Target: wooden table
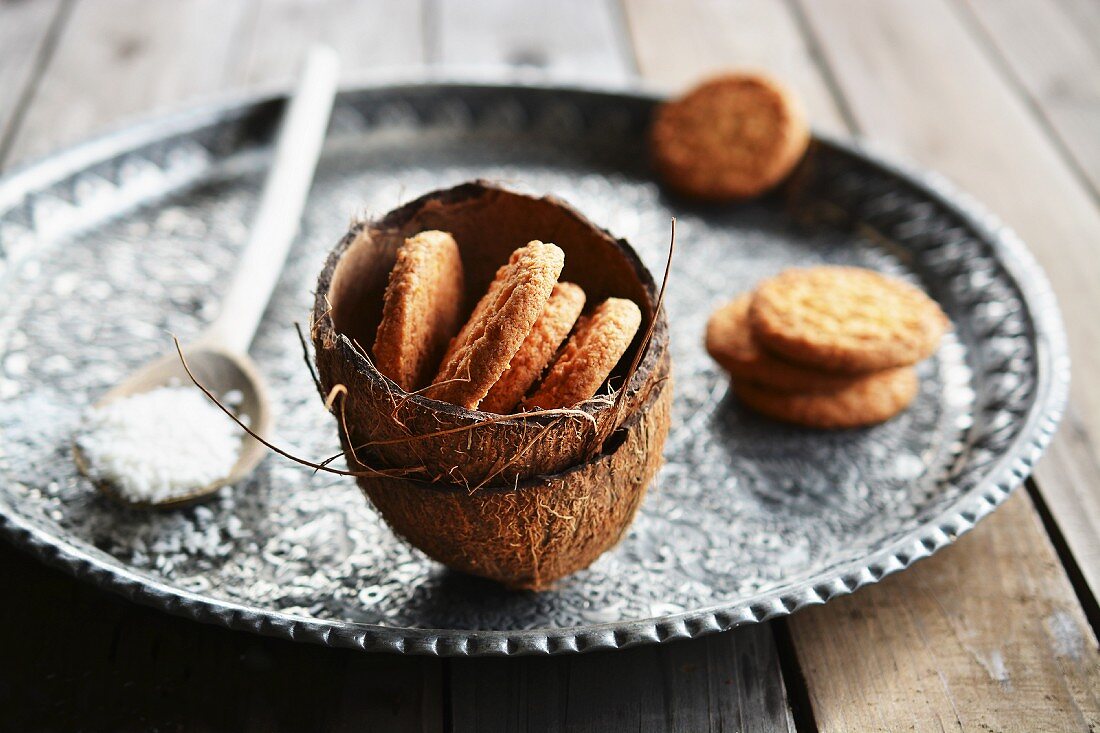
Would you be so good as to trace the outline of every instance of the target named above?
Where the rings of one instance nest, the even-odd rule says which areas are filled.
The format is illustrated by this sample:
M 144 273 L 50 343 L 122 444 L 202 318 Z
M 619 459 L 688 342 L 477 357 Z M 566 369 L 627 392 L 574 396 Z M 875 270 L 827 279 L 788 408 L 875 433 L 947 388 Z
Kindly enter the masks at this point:
M 288 81 L 308 44 L 321 38 L 340 49 L 350 79 L 358 72 L 410 66 L 527 65 L 567 78 L 613 83 L 642 80 L 673 91 L 715 68 L 746 65 L 767 68 L 797 88 L 820 129 L 859 137 L 946 174 L 994 209 L 1025 238 L 1055 284 L 1067 323 L 1076 371 L 1064 426 L 1031 482 L 955 546 L 876 586 L 787 619 L 691 642 L 568 658 L 503 660 L 435 660 L 374 656 L 255 637 L 173 618 L 82 585 L 0 544 L 0 728 L 16 730 L 576 730 L 867 731 L 876 730 L 1081 731 L 1100 729 L 1100 663 L 1095 632 L 1100 619 L 1100 93 L 1100 5 L 1094 0 L 785 0 L 666 2 L 662 0 L 507 2 L 339 0 L 0 0 L 0 168 L 48 151 L 135 114 L 228 91 Z

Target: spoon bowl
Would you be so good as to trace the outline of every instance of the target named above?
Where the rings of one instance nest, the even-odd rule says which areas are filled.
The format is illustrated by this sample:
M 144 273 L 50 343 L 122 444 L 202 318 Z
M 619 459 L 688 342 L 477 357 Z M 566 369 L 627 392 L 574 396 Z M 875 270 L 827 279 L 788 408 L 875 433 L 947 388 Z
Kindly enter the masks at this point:
M 195 379 L 225 404 L 224 395 L 236 389 L 243 397 L 233 413 L 259 435 L 268 435 L 271 425 L 271 410 L 265 382 L 252 360 L 245 355 L 229 351 L 217 346 L 200 343 L 181 349 Z M 74 459 L 79 470 L 92 481 L 101 492 L 114 501 L 135 508 L 178 508 L 199 502 L 227 485 L 233 484 L 247 477 L 264 457 L 266 449 L 259 441 L 242 431 L 242 440 L 236 463 L 225 477 L 187 493 L 156 502 L 138 502 L 122 496 L 110 481 L 102 480 L 95 475 L 86 456 L 77 443 L 73 445 Z M 100 408 L 122 399 L 162 387 L 189 385 L 190 379 L 178 355 L 170 355 L 155 360 L 138 369 L 98 400 L 93 407 Z

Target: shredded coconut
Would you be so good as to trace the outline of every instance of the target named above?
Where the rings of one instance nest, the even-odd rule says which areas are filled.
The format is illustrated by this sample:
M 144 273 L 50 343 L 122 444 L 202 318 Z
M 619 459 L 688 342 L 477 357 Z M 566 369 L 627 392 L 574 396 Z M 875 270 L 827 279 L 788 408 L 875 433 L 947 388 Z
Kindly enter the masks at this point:
M 124 498 L 138 502 L 157 502 L 184 496 L 227 476 L 238 458 L 242 440 L 232 422 L 197 389 L 173 386 L 160 388 L 126 398 L 87 412 L 77 444 L 86 458 L 94 478 L 108 482 Z

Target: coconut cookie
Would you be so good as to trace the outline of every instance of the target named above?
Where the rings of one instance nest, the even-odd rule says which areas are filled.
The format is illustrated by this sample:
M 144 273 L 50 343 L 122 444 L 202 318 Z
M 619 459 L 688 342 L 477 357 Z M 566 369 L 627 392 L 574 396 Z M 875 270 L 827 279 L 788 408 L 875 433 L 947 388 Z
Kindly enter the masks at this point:
M 573 406 L 594 396 L 629 347 L 641 323 L 641 311 L 633 301 L 619 298 L 608 298 L 590 315 L 580 319 L 572 336 L 563 348 L 534 394 L 523 403 L 526 408 L 550 409 Z
M 422 232 L 406 240 L 398 251 L 395 265 L 391 271 L 384 297 L 383 311 L 372 349 L 376 368 L 406 391 L 417 389 L 428 381 L 449 341 L 460 325 L 462 296 L 464 288 L 463 269 L 457 245 L 451 234 L 435 230 Z
M 813 428 L 834 429 L 862 427 L 886 421 L 908 407 L 918 392 L 918 380 L 913 367 L 901 367 L 871 374 L 857 379 L 851 386 L 834 392 L 819 392 L 791 393 L 772 390 L 747 382 L 738 381 L 734 385 L 734 392 L 742 403 L 773 419 Z
M 573 327 L 584 308 L 586 297 L 582 288 L 572 283 L 560 282 L 555 286 L 545 307 L 532 329 L 500 378 L 491 388 L 478 408 L 484 411 L 505 414 L 511 413 L 526 393 L 542 374 Z
M 706 348 L 711 357 L 735 379 L 744 380 L 779 391 L 798 392 L 834 391 L 850 386 L 857 377 L 852 375 L 815 370 L 785 361 L 761 349 L 753 336 L 748 316 L 752 294 L 744 294 L 714 311 L 707 323 L 705 342 Z
M 853 373 L 873 371 L 916 363 L 934 352 L 949 323 L 941 308 L 919 289 L 902 281 L 860 267 L 822 267 L 788 270 L 762 283 L 755 293 L 748 313 L 754 336 L 762 347 L 794 362 L 815 368 Z
M 433 398 L 475 410 L 510 363 L 544 310 L 564 264 L 564 253 L 556 245 L 535 240 L 515 251 L 507 264 L 498 269 L 495 278 L 467 321 L 450 345 L 429 394 Z
M 744 199 L 759 195 L 782 181 L 803 156 L 810 139 L 809 128 L 800 104 L 790 92 L 773 80 L 758 74 L 730 73 L 701 84 L 682 97 L 660 106 L 651 130 L 651 149 L 659 173 L 670 187 L 685 195 L 712 200 Z

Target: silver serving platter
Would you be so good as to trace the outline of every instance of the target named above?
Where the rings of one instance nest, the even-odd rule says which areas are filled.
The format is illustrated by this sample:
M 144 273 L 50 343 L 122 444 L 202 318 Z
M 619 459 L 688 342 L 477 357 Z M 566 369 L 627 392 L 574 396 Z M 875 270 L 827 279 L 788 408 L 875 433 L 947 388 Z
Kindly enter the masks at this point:
M 445 570 L 394 538 L 348 479 L 313 472 L 271 455 L 253 478 L 200 507 L 161 513 L 141 513 L 109 504 L 73 467 L 68 447 L 86 405 L 135 366 L 170 348 L 169 332 L 186 340 L 213 317 L 257 198 L 282 97 L 250 97 L 134 125 L 27 166 L 0 181 L 0 527 L 10 540 L 50 563 L 143 603 L 204 622 L 334 646 L 432 655 L 549 654 L 621 647 L 692 637 L 774 618 L 875 582 L 948 544 L 1001 503 L 1029 472 L 1054 430 L 1066 397 L 1069 369 L 1064 334 L 1054 297 L 1036 262 L 1014 235 L 938 177 L 903 168 L 850 143 L 818 137 L 803 172 L 784 195 L 749 205 L 702 207 L 664 196 L 647 165 L 644 130 L 657 98 L 645 94 L 513 85 L 408 84 L 342 92 L 301 234 L 252 351 L 274 388 L 278 443 L 312 459 L 336 453 L 338 436 L 311 383 L 293 323 L 307 318 L 316 271 L 352 216 L 382 212 L 431 189 L 478 177 L 564 198 L 611 232 L 630 240 L 653 271 L 663 267 L 671 215 L 680 222 L 669 295 L 676 403 L 663 467 L 625 541 L 590 567 L 542 594 L 514 592 Z M 956 325 L 937 355 L 920 366 L 922 389 L 913 408 L 879 428 L 828 433 L 786 427 L 741 410 L 701 345 L 705 319 L 713 307 L 787 265 L 858 262 L 920 282 L 943 306 Z

